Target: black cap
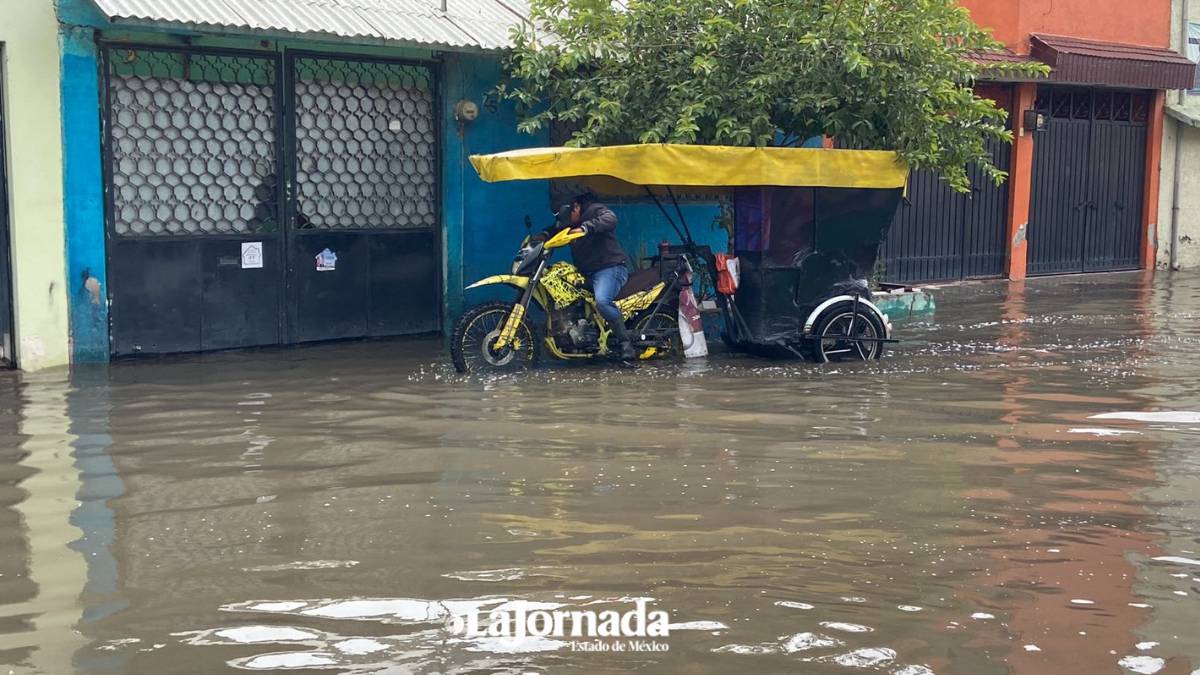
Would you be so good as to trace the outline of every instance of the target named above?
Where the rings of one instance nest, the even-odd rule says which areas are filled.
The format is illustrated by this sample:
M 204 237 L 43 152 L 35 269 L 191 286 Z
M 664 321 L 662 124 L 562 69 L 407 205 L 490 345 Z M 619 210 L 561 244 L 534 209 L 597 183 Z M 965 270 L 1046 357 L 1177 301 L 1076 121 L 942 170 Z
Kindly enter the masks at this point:
M 564 227 L 570 225 L 573 208 L 573 204 L 565 204 L 560 207 L 556 213 L 556 220 L 557 224 Z

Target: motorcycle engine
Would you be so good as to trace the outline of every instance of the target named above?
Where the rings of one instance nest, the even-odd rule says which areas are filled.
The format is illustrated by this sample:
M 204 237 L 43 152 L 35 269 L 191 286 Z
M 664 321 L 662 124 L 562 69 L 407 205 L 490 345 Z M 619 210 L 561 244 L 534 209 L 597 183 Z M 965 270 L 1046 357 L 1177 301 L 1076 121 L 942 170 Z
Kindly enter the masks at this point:
M 598 327 L 594 324 L 583 319 L 580 319 L 569 327 L 568 334 L 572 343 L 578 351 L 594 351 L 599 349 L 600 332 Z
M 570 353 L 591 353 L 599 350 L 600 331 L 598 326 L 584 318 L 582 307 L 577 304 L 561 312 L 554 322 L 554 336 L 560 349 Z

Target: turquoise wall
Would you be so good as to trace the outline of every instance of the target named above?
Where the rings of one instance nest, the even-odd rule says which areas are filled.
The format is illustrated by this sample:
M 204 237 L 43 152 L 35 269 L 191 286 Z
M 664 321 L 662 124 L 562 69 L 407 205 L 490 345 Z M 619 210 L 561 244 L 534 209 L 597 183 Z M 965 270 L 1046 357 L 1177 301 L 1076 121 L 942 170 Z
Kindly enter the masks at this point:
M 70 332 L 73 362 L 103 362 L 109 358 L 108 314 L 100 119 L 96 112 L 99 99 L 99 73 L 96 43 L 91 29 L 63 25 L 60 32 L 61 77 L 64 171 L 64 214 L 65 220 Z
M 497 57 L 484 55 L 446 54 L 443 81 L 444 117 L 446 124 L 443 152 L 443 218 L 446 244 L 445 295 L 448 330 L 464 306 L 495 297 L 510 297 L 511 293 L 497 293 L 497 289 L 479 289 L 466 298 L 464 288 L 480 278 L 509 271 L 513 256 L 525 234 L 524 218 L 527 214 L 538 228 L 547 226 L 549 185 L 544 181 L 487 184 L 479 178 L 467 159 L 471 154 L 486 154 L 519 148 L 544 146 L 549 137 L 520 134 L 516 129 L 517 117 L 512 103 L 497 103 L 488 96 L 503 74 Z M 472 100 L 480 106 L 480 115 L 473 123 L 460 127 L 454 120 L 453 111 L 456 101 Z

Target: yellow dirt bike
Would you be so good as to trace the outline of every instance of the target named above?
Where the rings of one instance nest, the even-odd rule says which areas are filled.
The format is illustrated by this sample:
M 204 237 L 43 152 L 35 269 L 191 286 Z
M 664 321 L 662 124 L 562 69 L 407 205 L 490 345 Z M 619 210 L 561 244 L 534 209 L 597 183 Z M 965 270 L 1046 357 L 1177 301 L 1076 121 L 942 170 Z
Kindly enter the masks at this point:
M 461 373 L 494 371 L 527 368 L 537 363 L 543 348 L 560 360 L 588 359 L 609 356 L 612 331 L 601 316 L 585 278 L 574 265 L 566 262 L 549 263 L 554 251 L 585 235 L 572 233 L 568 227 L 541 243 L 527 237 L 514 261 L 510 274 L 493 276 L 468 286 L 468 290 L 493 285 L 506 285 L 520 292 L 515 303 L 489 302 L 468 310 L 458 322 L 451 337 L 451 355 L 456 369 Z M 679 289 L 691 283 L 691 268 L 685 257 L 659 257 L 651 268 L 634 272 L 616 299 L 640 359 L 682 356 L 677 307 Z M 531 304 L 542 314 L 539 328 L 531 319 Z

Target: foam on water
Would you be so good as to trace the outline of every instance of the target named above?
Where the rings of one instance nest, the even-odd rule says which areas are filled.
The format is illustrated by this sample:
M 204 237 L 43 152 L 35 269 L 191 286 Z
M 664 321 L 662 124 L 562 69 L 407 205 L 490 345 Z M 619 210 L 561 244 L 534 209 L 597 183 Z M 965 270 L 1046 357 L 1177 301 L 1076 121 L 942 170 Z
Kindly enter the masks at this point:
M 278 642 L 301 641 L 319 638 L 317 634 L 294 628 L 289 627 L 257 625 L 259 626 L 247 626 L 218 630 L 213 635 L 235 642 L 248 644 Z
M 335 657 L 330 654 L 318 652 L 285 652 L 255 656 L 237 664 L 241 667 L 254 670 L 267 670 L 317 668 L 335 666 L 338 662 Z
M 1067 433 L 1078 434 L 1085 434 L 1103 437 L 1112 437 L 1126 435 L 1141 435 L 1141 432 L 1130 430 L 1124 430 L 1101 428 L 1070 428 Z
M 275 565 L 265 565 L 248 568 L 243 569 L 247 572 L 277 572 L 295 570 L 316 570 L 346 568 L 351 568 L 359 565 L 359 561 L 351 560 L 340 561 L 334 560 L 317 560 L 315 561 L 299 561 Z
M 1152 558 L 1152 560 L 1160 562 L 1166 562 L 1187 565 L 1200 565 L 1200 560 L 1198 560 L 1176 556 L 1160 556 Z
M 890 663 L 895 660 L 897 655 L 895 651 L 889 648 L 863 648 L 848 653 L 835 656 L 832 660 L 837 664 L 848 667 L 865 668 L 876 668 Z
M 365 655 L 386 650 L 389 647 L 373 639 L 365 638 L 353 638 L 334 643 L 333 647 L 341 653 L 351 655 Z
M 1089 419 L 1138 421 L 1150 423 L 1169 423 L 1192 424 L 1200 423 L 1200 412 L 1184 411 L 1161 411 L 1157 412 L 1116 412 L 1099 414 L 1090 416 Z
M 720 631 L 728 629 L 727 625 L 718 621 L 692 621 L 688 622 L 673 623 L 669 624 L 669 631 Z
M 1141 675 L 1152 675 L 1160 671 L 1165 665 L 1165 660 L 1161 658 L 1148 656 L 1124 656 L 1118 663 L 1121 667 Z
M 828 629 L 844 632 L 857 633 L 861 633 L 874 632 L 873 628 L 859 624 L 840 622 L 824 621 L 819 624 Z

